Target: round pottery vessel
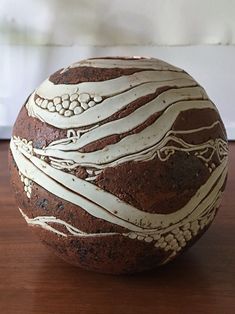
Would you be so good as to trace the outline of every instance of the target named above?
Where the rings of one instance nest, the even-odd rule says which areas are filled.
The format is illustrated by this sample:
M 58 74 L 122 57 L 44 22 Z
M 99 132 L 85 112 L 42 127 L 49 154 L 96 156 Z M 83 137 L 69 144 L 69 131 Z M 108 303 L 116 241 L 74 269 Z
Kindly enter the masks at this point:
M 27 99 L 20 112 L 14 126 L 9 155 L 11 178 L 19 210 L 29 226 L 39 237 L 43 243 L 68 262 L 89 270 L 117 274 L 138 272 L 159 266 L 173 260 L 191 246 L 208 228 L 214 219 L 221 201 L 221 196 L 224 189 L 227 175 L 228 147 L 225 129 L 217 109 L 204 90 L 191 76 L 181 69 L 157 59 L 134 57 L 129 58 L 107 57 L 80 61 L 53 74 L 38 87 Z

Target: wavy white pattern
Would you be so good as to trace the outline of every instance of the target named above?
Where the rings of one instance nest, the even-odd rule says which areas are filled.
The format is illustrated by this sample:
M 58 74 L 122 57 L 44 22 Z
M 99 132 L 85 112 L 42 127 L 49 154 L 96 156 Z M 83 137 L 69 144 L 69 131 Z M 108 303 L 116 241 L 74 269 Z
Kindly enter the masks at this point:
M 109 116 L 122 109 L 128 104 L 136 99 L 135 93 L 131 90 L 129 92 L 128 88 L 127 91 L 120 95 L 116 94 L 111 98 L 109 98 L 94 107 L 90 108 L 78 116 L 74 116 L 66 117 L 62 116 L 56 112 L 49 112 L 46 110 L 39 107 L 35 102 L 34 98 L 36 94 L 42 97 L 49 99 L 48 93 L 44 94 L 38 90 L 31 95 L 26 105 L 26 107 L 30 116 L 38 118 L 42 121 L 59 128 L 65 129 L 68 128 L 83 127 L 87 125 L 97 123 L 109 117 Z M 196 86 L 196 83 L 189 79 L 181 79 L 179 80 L 174 80 L 157 83 L 155 83 L 155 90 L 162 87 L 167 86 L 176 88 L 177 87 L 189 87 Z M 69 91 L 69 95 L 72 95 L 76 90 Z M 51 85 L 52 83 L 48 81 L 46 84 Z M 61 97 L 64 94 L 60 92 Z M 104 104 L 106 105 L 104 111 Z M 103 95 L 101 92 L 99 95 Z M 92 95 L 94 98 L 94 93 Z M 53 96 L 56 98 L 57 96 Z
M 153 149 L 153 146 L 158 144 L 158 143 L 171 128 L 180 112 L 183 112 L 192 109 L 203 109 L 208 108 L 213 109 L 215 108 L 212 102 L 205 100 L 201 100 L 195 101 L 191 100 L 186 102 L 178 102 L 167 108 L 165 112 L 153 123 L 140 132 L 135 134 L 128 135 L 118 142 L 107 146 L 104 149 L 86 153 L 81 153 L 78 151 L 67 151 L 51 149 L 49 146 L 44 149 L 35 149 L 35 153 L 46 156 L 56 157 L 61 159 L 70 160 L 80 164 L 82 166 L 88 166 L 96 168 L 103 168 L 103 165 L 116 165 L 122 162 L 133 160 L 140 155 L 147 153 L 149 149 Z M 110 164 L 116 160 L 116 163 Z
M 131 239 L 136 239 L 140 241 L 144 241 L 147 243 L 153 243 L 155 247 L 159 248 L 167 252 L 170 251 L 171 253 L 164 262 L 165 263 L 176 255 L 181 250 L 185 247 L 187 242 L 191 240 L 195 236 L 209 224 L 213 221 L 216 211 L 220 204 L 221 193 L 219 193 L 216 199 L 209 205 L 204 213 L 195 219 L 183 221 L 166 229 L 157 229 L 154 231 L 144 230 L 140 232 L 114 233 L 115 232 L 86 233 L 66 222 L 53 216 L 38 216 L 34 218 L 29 218 L 20 207 L 19 209 L 26 222 L 31 226 L 35 227 L 40 227 L 57 235 L 65 237 L 73 236 L 78 237 L 91 237 L 91 238 L 115 236 L 119 235 L 127 237 Z M 59 231 L 57 227 L 58 225 L 62 226 L 66 229 L 67 233 Z
M 144 212 L 122 201 L 115 196 L 101 189 L 94 185 L 68 173 L 61 173 L 61 171 L 53 168 L 49 164 L 25 151 L 24 147 L 20 141 L 16 139 L 11 141 L 11 149 L 15 161 L 21 172 L 33 181 L 45 188 L 50 192 L 64 199 L 81 207 L 94 216 L 119 225 L 131 230 L 139 230 L 157 228 L 165 228 L 178 222 L 188 216 L 192 209 L 194 215 L 202 212 L 208 206 L 221 190 L 227 173 L 227 157 L 225 156 L 222 162 L 213 172 L 205 184 L 201 186 L 197 192 L 184 207 L 174 213 L 168 214 L 155 214 Z
M 66 237 L 69 235 L 75 236 L 86 237 L 92 237 L 112 235 L 116 235 L 119 233 L 111 233 L 113 232 L 107 233 L 86 233 L 66 222 L 53 216 L 38 216 L 34 218 L 30 218 L 25 214 L 21 208 L 18 209 L 26 221 L 29 225 L 38 226 L 42 227 L 44 229 L 52 232 L 59 235 Z M 53 227 L 54 224 L 62 226 L 67 230 L 68 234 L 61 231 L 57 230 L 55 226 Z
M 167 63 L 161 60 L 156 59 L 152 58 L 147 58 L 135 57 L 132 59 L 128 59 L 106 58 L 104 59 L 100 58 L 84 60 L 77 62 L 73 64 L 67 68 L 66 68 L 61 72 L 65 72 L 71 68 L 82 67 L 84 67 L 109 68 L 118 68 L 127 69 L 131 68 L 144 69 L 152 69 L 160 71 L 171 71 L 182 72 L 183 70 Z
M 115 134 L 119 134 L 130 131 L 139 125 L 143 123 L 152 115 L 160 112 L 165 109 L 169 106 L 180 101 L 185 100 L 195 100 L 200 98 L 207 99 L 207 95 L 201 87 L 188 87 L 190 88 L 171 89 L 162 93 L 155 98 L 149 102 L 140 107 L 133 112 L 126 116 L 99 126 L 97 125 L 93 130 L 72 138 L 70 138 L 70 142 L 66 139 L 59 140 L 54 142 L 49 145 L 51 149 L 56 149 L 65 151 L 68 150 L 77 150 L 86 145 L 90 143 L 100 139 L 114 134 L 115 129 Z M 108 103 L 108 109 L 111 105 L 113 108 L 112 103 Z
M 44 81 L 35 92 L 43 98 L 52 98 L 60 96 L 64 94 L 71 94 L 77 91 L 80 93 L 87 93 L 92 95 L 109 96 L 115 95 L 124 92 L 129 89 L 142 84 L 150 82 L 155 82 L 157 86 L 161 86 L 165 81 L 165 86 L 167 86 L 168 82 L 175 81 L 177 85 L 177 80 L 181 79 L 188 80 L 195 83 L 195 82 L 190 75 L 184 72 L 176 72 L 166 71 L 162 72 L 156 71 L 150 71 L 146 70 L 146 71 L 137 72 L 133 74 L 120 77 L 103 81 L 93 82 L 84 82 L 76 84 L 56 84 L 52 83 L 49 79 Z

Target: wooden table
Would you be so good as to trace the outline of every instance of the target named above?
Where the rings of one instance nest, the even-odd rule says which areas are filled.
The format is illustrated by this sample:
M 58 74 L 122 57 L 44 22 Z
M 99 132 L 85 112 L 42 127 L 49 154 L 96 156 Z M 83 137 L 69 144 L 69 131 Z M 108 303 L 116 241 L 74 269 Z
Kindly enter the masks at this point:
M 200 241 L 189 251 L 173 263 L 150 272 L 129 276 L 110 276 L 85 271 L 67 264 L 56 257 L 45 248 L 31 233 L 17 209 L 9 184 L 7 161 L 8 141 L 0 143 L 0 207 L 1 211 L 0 224 L 0 314 L 31 314 L 36 313 L 71 314 L 75 313 L 116 314 L 142 313 L 207 314 L 235 314 L 235 143 L 230 144 L 230 173 L 222 207 L 213 225 Z

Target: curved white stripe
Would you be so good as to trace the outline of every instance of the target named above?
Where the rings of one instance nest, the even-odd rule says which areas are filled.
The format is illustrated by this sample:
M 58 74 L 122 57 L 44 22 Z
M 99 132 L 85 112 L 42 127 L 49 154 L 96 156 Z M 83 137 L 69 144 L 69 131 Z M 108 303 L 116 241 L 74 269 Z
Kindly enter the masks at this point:
M 91 237 L 96 236 L 94 237 L 104 236 L 117 235 L 118 233 L 111 232 L 99 233 L 86 233 L 66 222 L 53 216 L 38 216 L 34 218 L 30 218 L 25 214 L 21 208 L 19 208 L 19 210 L 26 221 L 29 225 L 35 226 L 39 226 L 46 230 L 50 231 L 63 236 L 66 237 L 71 235 L 74 236 L 87 237 Z M 62 225 L 64 227 L 65 227 L 70 234 L 67 234 L 58 230 L 50 225 L 49 226 L 50 223 Z
M 221 163 L 213 172 L 205 184 L 202 185 L 188 203 L 175 213 L 167 214 L 155 214 L 144 212 L 122 201 L 115 196 L 103 190 L 92 184 L 67 173 L 61 173 L 61 171 L 54 169 L 45 162 L 31 155 L 15 145 L 13 139 L 10 144 L 14 159 L 21 173 L 50 192 L 81 207 L 94 216 L 133 230 L 137 231 L 142 229 L 163 228 L 176 223 L 183 219 L 196 209 L 196 212 L 192 215 L 197 215 L 208 207 L 219 192 L 224 183 L 227 172 L 227 157 L 225 157 Z M 72 191 L 84 196 L 86 199 L 76 194 Z M 91 199 L 95 204 L 87 200 Z M 63 187 L 64 186 L 70 189 L 70 191 Z M 148 225 L 151 221 L 151 226 Z M 210 188 L 214 186 L 212 190 Z
M 49 146 L 44 149 L 34 149 L 36 154 L 54 157 L 62 159 L 71 160 L 83 166 L 101 165 L 110 163 L 119 158 L 123 157 L 123 163 L 125 160 L 125 156 L 131 155 L 137 153 L 143 154 L 144 150 L 157 144 L 171 128 L 177 117 L 182 112 L 191 109 L 201 109 L 208 108 L 215 109 L 214 105 L 211 101 L 205 100 L 200 100 L 198 101 L 178 102 L 167 108 L 165 112 L 153 123 L 140 132 L 135 134 L 129 135 L 125 137 L 120 141 L 114 144 L 108 145 L 101 150 L 85 153 L 55 150 Z
M 145 122 L 150 116 L 163 110 L 170 105 L 179 101 L 186 100 L 195 100 L 201 98 L 207 98 L 206 94 L 202 88 L 198 86 L 198 87 L 187 88 L 173 89 L 168 90 L 162 93 L 152 100 L 134 111 L 127 116 L 107 123 L 100 126 L 87 132 L 80 136 L 75 136 L 69 139 L 68 138 L 59 140 L 54 142 L 49 145 L 51 149 L 56 149 L 65 151 L 70 150 L 77 150 L 86 145 L 90 143 L 108 136 L 115 134 L 121 134 L 129 131 L 133 129 L 139 125 Z
M 65 221 L 58 218 L 54 216 L 38 216 L 34 218 L 30 218 L 25 214 L 21 208 L 18 208 L 26 222 L 30 225 L 35 226 L 39 226 L 46 230 L 66 237 L 72 235 L 72 236 L 87 237 L 98 237 L 105 236 L 120 235 L 121 233 L 113 232 L 88 233 L 84 232 L 68 223 Z M 194 211 L 187 217 L 179 222 L 166 228 L 161 229 L 157 229 L 151 230 L 146 229 L 142 231 L 135 232 L 137 240 L 142 240 L 147 236 L 152 236 L 154 240 L 154 236 L 158 235 L 158 238 L 167 234 L 173 230 L 181 227 L 190 222 L 197 221 L 195 220 L 201 219 L 207 215 L 210 215 L 211 211 L 213 211 L 218 208 L 221 202 L 221 191 L 213 198 L 213 201 L 202 211 L 194 216 Z M 61 225 L 66 228 L 69 234 L 67 234 L 58 230 L 49 224 Z M 128 237 L 132 238 L 133 231 L 126 233 L 121 234 Z M 138 235 L 142 236 L 143 238 L 137 238 Z
M 109 68 L 122 68 L 126 69 L 130 68 L 147 69 L 153 69 L 161 71 L 164 70 L 169 70 L 173 71 L 182 72 L 183 70 L 179 68 L 165 62 L 161 60 L 153 58 L 137 58 L 139 57 L 132 59 L 117 59 L 113 58 L 103 59 L 96 58 L 98 59 L 90 59 L 84 60 L 74 63 L 70 66 L 62 71 L 63 72 L 64 72 L 70 68 L 83 67 L 88 67 Z
M 101 103 L 95 106 L 84 112 L 80 116 L 65 117 L 57 113 L 53 112 L 43 109 L 36 105 L 34 100 L 35 92 L 31 95 L 26 105 L 26 107 L 30 116 L 38 118 L 43 122 L 47 123 L 58 128 L 65 129 L 81 127 L 87 126 L 102 121 L 123 108 L 129 104 L 130 102 L 135 100 L 142 96 L 146 95 L 145 92 L 145 86 L 139 85 L 136 90 L 132 89 L 124 93 L 105 100 Z M 190 80 L 186 79 L 179 79 L 181 80 L 156 83 L 154 88 L 152 88 L 153 92 L 158 88 L 166 86 L 173 87 L 189 87 L 196 86 L 196 83 Z
M 131 88 L 147 82 L 155 82 L 162 83 L 165 81 L 169 81 L 183 79 L 187 79 L 196 84 L 192 77 L 187 74 L 183 72 L 173 72 L 167 71 L 163 72 L 151 71 L 142 71 L 129 75 L 120 77 L 113 79 L 97 82 L 84 82 L 77 84 L 54 84 L 48 79 L 43 82 L 36 91 L 36 94 L 43 98 L 50 99 L 60 96 L 64 94 L 72 94 L 78 91 L 78 93 L 87 93 L 91 95 L 109 96 L 117 94 L 125 91 Z
M 20 152 L 16 147 L 12 140 L 10 144 L 12 154 L 18 168 L 25 176 L 45 189 L 49 192 L 84 209 L 86 211 L 97 218 L 100 218 L 107 221 L 113 221 L 115 220 L 118 225 L 126 228 L 133 231 L 139 231 L 143 230 L 142 228 L 134 225 L 117 217 L 112 218 L 113 214 L 111 212 L 107 211 L 94 202 L 93 197 L 90 197 L 92 201 L 90 201 L 83 197 L 67 189 L 61 181 L 65 174 L 60 171 L 55 169 L 56 171 L 56 177 L 60 176 L 58 183 L 52 176 L 52 178 L 44 171 L 47 167 L 51 168 L 50 166 L 41 160 L 35 157 L 31 156 L 25 152 Z M 69 175 L 69 180 L 72 184 L 74 189 L 80 194 L 87 182 L 77 178 L 74 176 Z M 121 201 L 117 198 L 115 203 L 120 205 Z M 93 185 L 94 189 L 98 191 L 97 187 Z M 35 167 L 34 162 L 36 165 Z

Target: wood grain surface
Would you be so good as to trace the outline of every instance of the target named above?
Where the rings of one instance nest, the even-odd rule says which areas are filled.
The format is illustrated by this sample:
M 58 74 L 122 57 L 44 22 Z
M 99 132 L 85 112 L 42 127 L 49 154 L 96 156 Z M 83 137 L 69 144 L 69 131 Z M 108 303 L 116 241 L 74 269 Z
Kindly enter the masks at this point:
M 172 263 L 153 271 L 130 276 L 116 276 L 104 275 L 85 271 L 67 264 L 56 257 L 42 245 L 29 229 L 17 209 L 13 195 L 10 188 L 7 161 L 7 152 L 9 143 L 2 141 L 0 145 L 0 286 L 0 314 L 42 314 L 46 313 L 59 314 L 84 314 L 120 314 L 141 313 L 208 314 L 235 314 L 235 143 L 230 143 L 230 165 L 228 182 L 221 209 L 209 231 L 189 251 Z

